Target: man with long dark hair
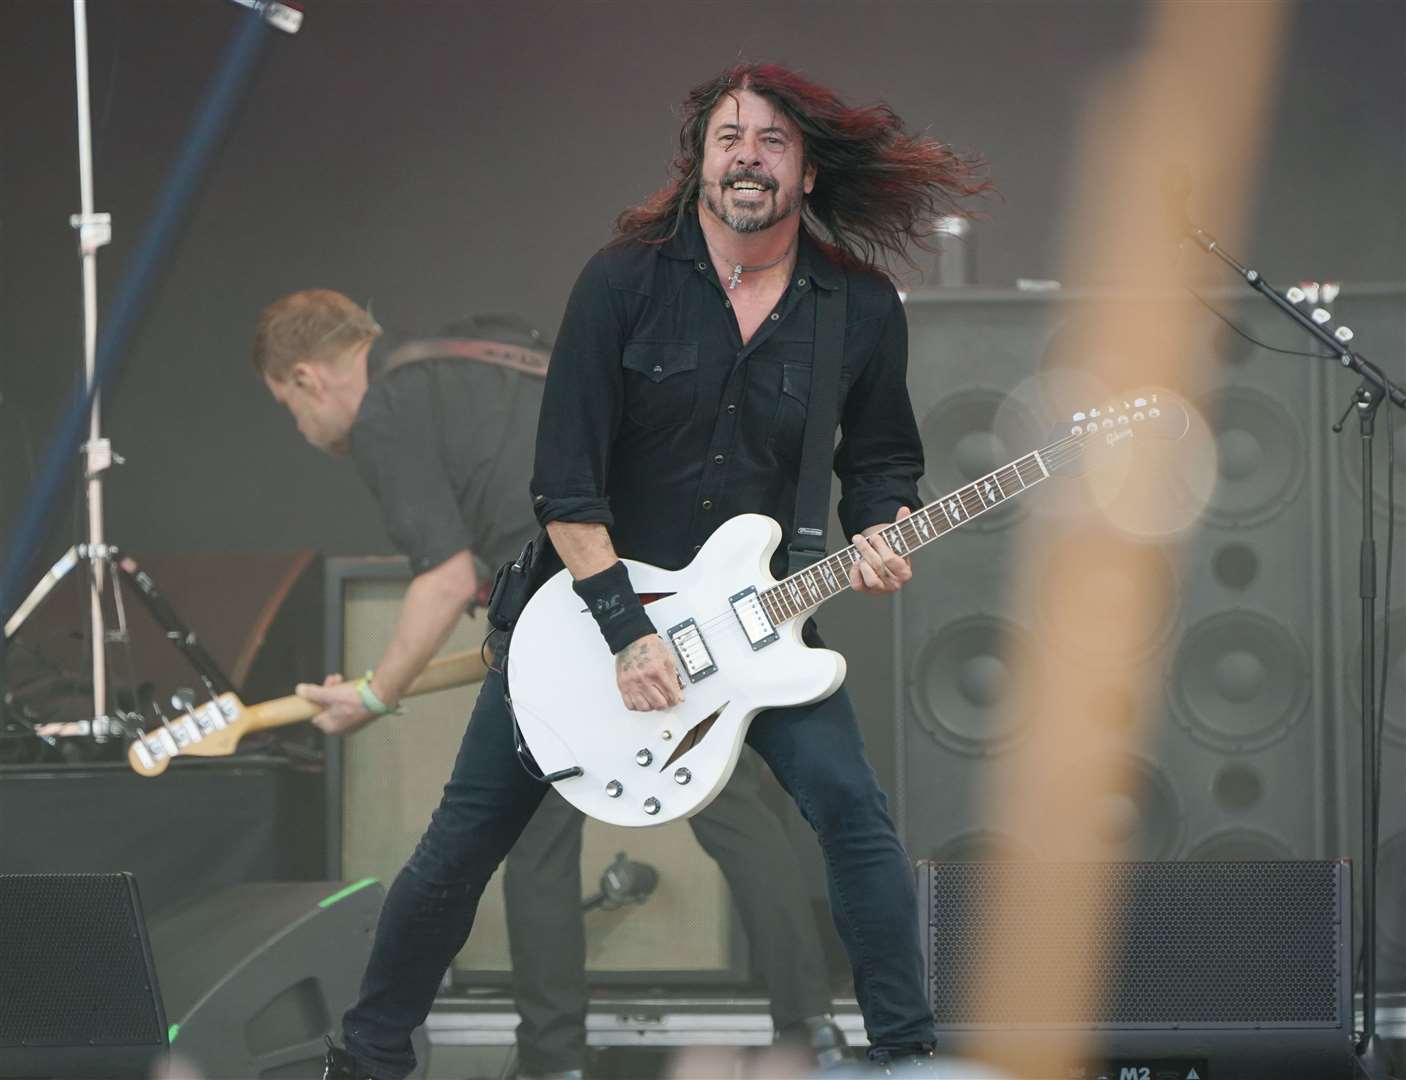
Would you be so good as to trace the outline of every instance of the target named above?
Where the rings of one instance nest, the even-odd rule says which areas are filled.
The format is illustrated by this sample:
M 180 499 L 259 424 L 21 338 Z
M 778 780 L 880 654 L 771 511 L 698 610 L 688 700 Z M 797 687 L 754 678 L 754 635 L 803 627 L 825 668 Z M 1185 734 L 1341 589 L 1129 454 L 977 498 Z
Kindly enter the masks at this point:
M 839 418 L 843 436 L 833 461 L 843 489 L 838 514 L 861 555 L 849 583 L 860 592 L 894 592 L 911 577 L 911 567 L 875 534 L 915 506 L 923 453 L 906 388 L 907 323 L 895 287 L 876 266 L 930 235 L 934 221 L 986 187 L 971 164 L 934 140 L 909 135 L 886 106 L 848 108 L 834 93 L 775 65 L 743 65 L 697 88 L 686 100 L 675 179 L 647 202 L 620 215 L 617 239 L 588 262 L 571 295 L 544 391 L 532 488 L 535 511 L 614 654 L 621 697 L 631 710 L 661 710 L 682 700 L 677 665 L 630 586 L 620 555 L 675 570 L 687 564 L 717 526 L 739 512 L 767 513 L 791 533 L 816 334 L 817 294 L 844 290 L 847 312 L 840 349 Z M 913 875 L 864 752 L 853 707 L 843 687 L 818 703 L 760 712 L 746 736 L 816 830 L 826 859 L 832 912 L 849 956 L 873 1058 L 887 1064 L 931 1055 L 935 1029 L 923 979 Z M 426 1016 L 440 974 L 463 944 L 483 887 L 542 798 L 543 788 L 517 766 L 503 677 L 485 680 L 446 794 L 419 848 L 388 894 L 361 999 L 343 1020 L 347 1047 L 361 1067 L 395 1080 L 408 1072 L 410 1031 Z M 331 1076 L 364 1076 L 349 1062 Z
M 569 303 L 543 403 L 533 487 L 538 515 L 615 654 L 622 700 L 633 710 L 662 710 L 683 699 L 675 661 L 635 598 L 619 555 L 672 569 L 688 563 L 714 529 L 733 515 L 756 511 L 776 519 L 790 539 L 813 358 L 817 353 L 817 293 L 847 293 L 838 411 L 843 435 L 833 461 L 843 489 L 838 516 L 864 558 L 852 567 L 850 584 L 859 592 L 892 593 L 911 577 L 910 566 L 875 534 L 916 507 L 922 450 L 906 387 L 906 320 L 896 289 L 875 264 L 879 256 L 899 257 L 960 199 L 984 189 L 971 164 L 933 140 L 909 136 L 887 107 L 849 108 L 832 92 L 775 65 L 742 65 L 697 88 L 686 101 L 674 182 L 618 219 L 618 240 L 587 263 Z M 815 704 L 761 712 L 747 736 L 816 830 L 826 859 L 832 911 L 849 956 L 873 1057 L 886 1060 L 930 1055 L 935 1031 L 923 978 L 912 870 L 863 749 L 854 710 L 843 687 Z M 623 598 L 622 606 L 595 605 L 600 596 Z M 772 570 L 784 576 L 783 544 Z

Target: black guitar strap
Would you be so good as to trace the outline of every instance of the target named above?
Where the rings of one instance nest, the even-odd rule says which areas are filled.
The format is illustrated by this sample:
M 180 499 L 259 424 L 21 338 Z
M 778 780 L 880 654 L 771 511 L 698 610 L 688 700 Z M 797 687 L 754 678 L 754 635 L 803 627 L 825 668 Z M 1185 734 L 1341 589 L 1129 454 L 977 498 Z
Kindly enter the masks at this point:
M 797 498 L 793 532 L 788 542 L 788 575 L 795 574 L 823 558 L 826 550 L 826 533 L 830 510 L 830 495 L 839 404 L 839 386 L 845 339 L 847 296 L 847 281 L 842 272 L 838 287 L 832 290 L 817 287 L 812 373 L 797 487 Z

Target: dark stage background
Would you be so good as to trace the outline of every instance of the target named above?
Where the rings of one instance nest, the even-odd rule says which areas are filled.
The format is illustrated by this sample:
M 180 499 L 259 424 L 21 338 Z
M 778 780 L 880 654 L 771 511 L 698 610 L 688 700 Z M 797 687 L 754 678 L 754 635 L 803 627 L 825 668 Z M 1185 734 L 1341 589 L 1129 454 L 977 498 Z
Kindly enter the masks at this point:
M 390 551 L 374 505 L 349 465 L 309 451 L 248 368 L 252 324 L 262 305 L 293 288 L 332 286 L 371 306 L 387 327 L 416 333 L 471 312 L 519 311 L 552 334 L 578 268 L 609 236 L 613 216 L 663 183 L 678 129 L 673 108 L 690 86 L 740 58 L 786 62 L 858 101 L 884 98 L 911 125 L 987 158 L 1000 191 L 977 226 L 977 283 L 993 290 L 1059 274 L 1078 123 L 1104 77 L 1137 58 L 1147 7 L 1137 2 L 815 2 L 308 2 L 303 32 L 274 40 L 111 399 L 105 426 L 127 464 L 108 474 L 108 536 L 134 553 L 316 550 L 357 555 Z M 1337 855 L 1355 828 L 1354 599 L 1350 562 L 1356 531 L 1351 445 L 1324 442 L 1351 385 L 1304 360 L 1241 353 L 1223 377 L 1235 420 L 1226 448 L 1285 455 L 1294 478 L 1229 484 L 1176 582 L 1183 603 L 1147 656 L 1167 670 L 1164 745 L 1149 748 L 1148 790 L 1166 806 L 1113 793 L 1151 857 Z M 1405 373 L 1402 292 L 1353 290 L 1353 284 L 1406 282 L 1406 5 L 1318 0 L 1296 4 L 1245 256 L 1274 283 L 1339 279 L 1361 300 L 1358 345 L 1390 371 Z M 0 543 L 6 539 L 59 408 L 81 365 L 79 265 L 68 216 L 77 209 L 70 5 L 53 0 L 7 6 L 0 45 Z M 1009 539 L 995 524 L 953 544 L 904 610 L 854 604 L 828 638 L 848 652 L 873 756 L 885 780 L 901 782 L 913 854 L 958 857 L 990 850 L 969 808 L 974 761 L 1000 749 L 986 727 L 1000 694 L 962 681 L 989 671 L 1000 582 L 964 575 L 962 558 Z M 242 11 L 223 0 L 95 0 L 89 5 L 97 210 L 113 213 L 116 239 L 100 256 L 102 297 L 109 299 L 206 82 Z M 1029 299 L 995 291 L 950 315 L 939 298 L 913 309 L 912 381 L 920 417 L 970 388 L 975 426 L 1037 361 L 1045 344 Z M 1406 813 L 1398 792 L 1385 807 L 1385 952 L 1406 973 Z M 1397 610 L 1386 777 L 1399 790 L 1405 734 L 1406 615 Z M 1069 286 L 1171 285 L 1171 252 L 1130 252 L 1123 278 Z M 1293 345 L 1292 332 L 1257 299 L 1233 309 L 1263 339 Z M 932 591 L 958 598 L 966 623 L 929 626 L 918 604 Z M 961 445 L 929 442 L 932 474 L 955 487 Z M 1215 191 L 1196 188 L 1189 209 L 1214 232 L 1223 214 Z M 50 558 L 82 529 L 70 502 L 44 553 Z M 1223 685 L 1218 648 L 1266 677 Z M 950 643 L 937 683 L 922 686 L 924 649 Z M 1206 283 L 1232 284 L 1209 258 L 1192 268 Z M 1160 192 L 1122 192 L 1129 197 L 1160 213 Z M 1287 705 L 1275 704 L 1276 681 L 1296 680 Z M 1312 531 L 1327 514 L 1343 521 L 1326 536 Z
M 276 39 L 217 164 L 112 401 L 106 427 L 128 464 L 108 475 L 110 535 L 137 552 L 318 547 L 335 554 L 390 550 L 369 497 L 348 467 L 307 452 L 249 372 L 251 324 L 262 305 L 289 289 L 329 285 L 370 304 L 386 326 L 423 331 L 465 312 L 519 311 L 553 332 L 578 267 L 608 237 L 613 215 L 663 183 L 677 130 L 673 109 L 687 88 L 740 57 L 782 60 L 860 100 L 885 98 L 909 124 L 988 158 L 1001 193 L 978 228 L 980 283 L 1056 277 L 1076 121 L 1102 75 L 1136 56 L 1145 8 L 1132 2 L 689 3 L 672 0 L 585 4 L 310 0 L 302 33 Z M 1298 3 L 1249 253 L 1271 280 L 1399 281 L 1406 277 L 1406 103 L 1401 76 L 1406 10 L 1400 3 Z M 6 533 L 82 356 L 79 268 L 67 215 L 77 210 L 70 5 L 53 0 L 6 7 L 0 76 L 0 538 Z M 113 214 L 115 241 L 100 254 L 101 297 L 108 300 L 239 10 L 223 0 L 97 0 L 89 5 L 97 209 Z M 1214 230 L 1217 193 L 1197 190 L 1190 205 Z M 1137 254 L 1144 284 L 1162 271 L 1156 251 Z M 1207 259 L 1208 278 L 1226 280 Z

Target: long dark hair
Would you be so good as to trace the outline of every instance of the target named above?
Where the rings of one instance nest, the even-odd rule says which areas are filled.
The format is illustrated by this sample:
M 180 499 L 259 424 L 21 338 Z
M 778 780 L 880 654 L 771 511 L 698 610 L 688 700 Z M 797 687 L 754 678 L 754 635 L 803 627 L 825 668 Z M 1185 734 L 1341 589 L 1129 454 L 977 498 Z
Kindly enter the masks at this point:
M 795 123 L 803 138 L 804 162 L 818 169 L 814 190 L 804 199 L 804 221 L 844 257 L 874 267 L 894 256 L 911 264 L 910 244 L 928 250 L 938 217 L 973 215 L 960 201 L 992 190 L 981 159 L 959 154 L 937 140 L 906 133 L 898 116 L 885 103 L 849 108 L 834 92 L 776 64 L 741 64 L 694 88 L 683 102 L 678 154 L 673 163 L 675 179 L 640 204 L 624 211 L 616 221 L 617 239 L 660 243 L 676 234 L 683 218 L 698 202 L 705 136 L 709 117 L 723 96 L 745 89 L 766 98 Z

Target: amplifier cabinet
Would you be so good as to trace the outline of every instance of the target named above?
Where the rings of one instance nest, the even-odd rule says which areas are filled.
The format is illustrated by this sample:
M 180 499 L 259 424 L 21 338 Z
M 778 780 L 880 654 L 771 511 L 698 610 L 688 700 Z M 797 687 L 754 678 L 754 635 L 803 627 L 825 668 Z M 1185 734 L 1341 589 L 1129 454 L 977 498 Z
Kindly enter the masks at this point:
M 700 847 L 685 821 L 648 829 L 623 829 L 586 821 L 580 868 L 583 890 L 593 893 L 602 873 L 621 851 L 659 871 L 658 888 L 644 903 L 585 914 L 588 975 L 593 982 L 658 985 L 744 982 L 747 978 L 746 945 L 722 872 Z M 374 876 L 389 885 L 414 848 L 439 800 L 476 698 L 479 683 L 411 700 L 404 716 L 377 722 L 347 740 L 328 740 L 329 876 L 351 880 Z M 359 673 L 373 666 L 389 639 L 410 577 L 406 562 L 398 558 L 335 558 L 327 561 L 327 671 Z M 480 903 L 474 929 L 451 969 L 455 982 L 506 983 L 510 968 L 501 868 L 491 880 Z M 478 648 L 488 628 L 482 614 L 460 621 L 443 651 Z

